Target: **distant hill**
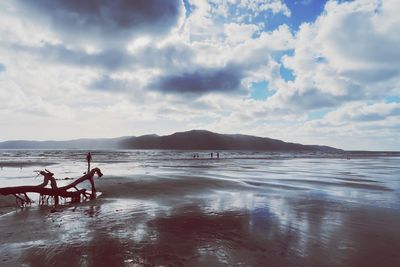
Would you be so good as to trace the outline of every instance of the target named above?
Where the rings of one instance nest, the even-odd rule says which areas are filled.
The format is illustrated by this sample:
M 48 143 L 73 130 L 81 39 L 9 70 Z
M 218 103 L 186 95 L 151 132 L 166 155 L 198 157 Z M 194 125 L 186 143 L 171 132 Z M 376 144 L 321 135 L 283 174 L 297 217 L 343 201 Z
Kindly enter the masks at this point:
M 19 140 L 14 140 L 10 141 L 0 142 L 0 149 L 114 149 L 119 147 L 119 143 L 123 140 L 129 137 L 120 137 L 118 138 L 112 138 L 90 139 L 81 139 L 62 141 L 41 141 Z
M 271 151 L 312 151 L 335 152 L 340 152 L 342 150 L 326 146 L 308 145 L 304 145 L 292 143 L 288 143 L 274 139 L 247 135 L 231 134 L 220 134 L 202 130 L 191 130 L 193 131 L 182 132 L 178 132 L 171 135 L 164 136 L 152 135 L 146 135 L 138 137 L 134 137 L 125 139 L 120 142 L 120 147 L 132 149 L 170 149 L 193 150 L 248 150 Z
M 342 150 L 327 146 L 309 145 L 305 145 L 293 143 L 289 143 L 274 139 L 247 135 L 233 134 L 220 134 L 204 130 L 193 130 L 185 132 L 179 132 L 169 135 L 164 136 L 152 135 L 145 135 L 137 137 L 125 137 L 102 139 L 82 139 L 63 141 L 29 141 L 21 140 L 0 142 L 0 149 L 118 149 L 165 149 L 188 150 L 246 150 L 269 151 L 310 151 L 333 152 L 341 152 Z

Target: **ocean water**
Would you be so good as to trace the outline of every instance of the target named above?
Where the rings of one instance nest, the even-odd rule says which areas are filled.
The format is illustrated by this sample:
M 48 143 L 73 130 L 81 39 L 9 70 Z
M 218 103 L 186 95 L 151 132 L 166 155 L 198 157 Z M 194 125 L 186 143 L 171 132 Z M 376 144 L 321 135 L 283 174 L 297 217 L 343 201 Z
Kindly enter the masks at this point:
M 111 150 L 109 151 L 91 151 L 93 157 L 91 167 L 99 167 L 106 176 L 120 176 L 129 177 L 133 175 L 141 175 L 189 177 L 195 176 L 213 179 L 219 182 L 235 183 L 248 189 L 269 191 L 273 193 L 278 193 L 295 195 L 299 193 L 343 201 L 356 202 L 361 204 L 400 209 L 400 157 L 383 154 L 373 155 L 345 154 L 283 153 L 236 151 L 222 151 L 218 160 L 215 151 L 139 150 Z M 37 177 L 35 171 L 47 168 L 54 173 L 56 178 L 77 178 L 83 175 L 87 168 L 87 164 L 85 158 L 87 151 L 77 150 L 0 150 L 0 186 L 34 185 L 41 183 L 41 177 Z M 193 159 L 193 154 L 198 154 L 199 158 Z
M 319 153 L 281 153 L 230 151 L 219 151 L 220 159 L 215 159 L 216 151 L 115 150 L 111 151 L 92 151 L 92 167 L 99 167 L 105 175 L 95 183 L 103 194 L 100 198 L 50 214 L 40 209 L 46 228 L 35 228 L 34 223 L 25 231 L 43 233 L 34 240 L 28 235 L 17 235 L 9 228 L 20 220 L 26 221 L 33 217 L 34 208 L 0 218 L 1 239 L 0 254 L 7 255 L 3 260 L 4 266 L 35 265 L 45 257 L 47 265 L 61 266 L 67 257 L 74 266 L 267 266 L 361 266 L 400 266 L 400 227 L 400 157 L 392 153 L 349 153 L 336 155 Z M 79 150 L 0 150 L 0 187 L 41 183 L 34 171 L 46 168 L 55 173 L 55 178 L 80 177 L 87 167 L 85 159 L 87 151 Z M 197 152 L 200 158 L 192 159 Z M 214 151 L 214 158 L 209 157 Z

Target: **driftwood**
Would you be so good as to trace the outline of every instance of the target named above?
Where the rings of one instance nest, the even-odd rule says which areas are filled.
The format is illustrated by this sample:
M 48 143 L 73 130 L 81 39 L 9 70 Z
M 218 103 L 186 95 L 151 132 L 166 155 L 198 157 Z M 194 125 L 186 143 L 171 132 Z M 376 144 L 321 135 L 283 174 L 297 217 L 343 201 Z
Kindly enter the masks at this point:
M 56 207 L 59 203 L 59 197 L 70 198 L 72 203 L 78 203 L 83 199 L 92 199 L 96 198 L 96 191 L 94 183 L 94 175 L 97 174 L 99 178 L 103 175 L 99 168 L 95 168 L 83 176 L 71 183 L 67 185 L 62 187 L 58 187 L 56 180 L 53 176 L 54 174 L 47 170 L 39 172 L 44 178 L 44 182 L 36 186 L 21 186 L 0 188 L 0 194 L 5 195 L 14 195 L 16 198 L 16 204 L 19 206 L 25 206 L 30 205 L 33 201 L 28 197 L 27 193 L 39 193 L 40 195 L 39 204 L 43 204 L 48 203 L 50 199 L 53 199 Z M 91 187 L 91 193 L 87 193 L 85 189 L 81 189 L 77 188 L 77 185 L 85 180 L 89 180 Z M 46 187 L 50 181 L 51 188 Z M 69 189 L 73 189 L 73 191 L 68 191 Z

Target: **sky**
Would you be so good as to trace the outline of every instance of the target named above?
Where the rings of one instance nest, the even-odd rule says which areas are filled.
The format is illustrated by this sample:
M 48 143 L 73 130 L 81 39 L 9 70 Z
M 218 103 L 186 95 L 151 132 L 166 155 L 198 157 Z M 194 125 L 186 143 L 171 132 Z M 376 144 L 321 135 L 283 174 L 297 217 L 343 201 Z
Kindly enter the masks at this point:
M 221 133 L 239 133 L 274 138 L 295 143 L 328 145 L 344 149 L 381 150 L 400 150 L 400 15 L 400 0 L 319 1 L 315 0 L 118 0 L 111 1 L 95 0 L 1 0 L 0 6 L 0 140 L 65 140 L 79 138 L 134 136 L 157 133 L 161 135 L 194 129 L 203 129 Z

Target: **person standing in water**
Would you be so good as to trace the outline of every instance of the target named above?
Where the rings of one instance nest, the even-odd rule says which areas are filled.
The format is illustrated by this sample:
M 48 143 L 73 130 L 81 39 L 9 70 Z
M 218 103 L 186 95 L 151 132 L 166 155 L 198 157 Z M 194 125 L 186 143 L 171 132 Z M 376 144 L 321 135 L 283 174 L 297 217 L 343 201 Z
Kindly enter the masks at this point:
M 89 151 L 86 156 L 86 159 L 88 163 L 88 168 L 87 173 L 89 173 L 90 169 L 90 163 L 92 159 L 91 153 Z

